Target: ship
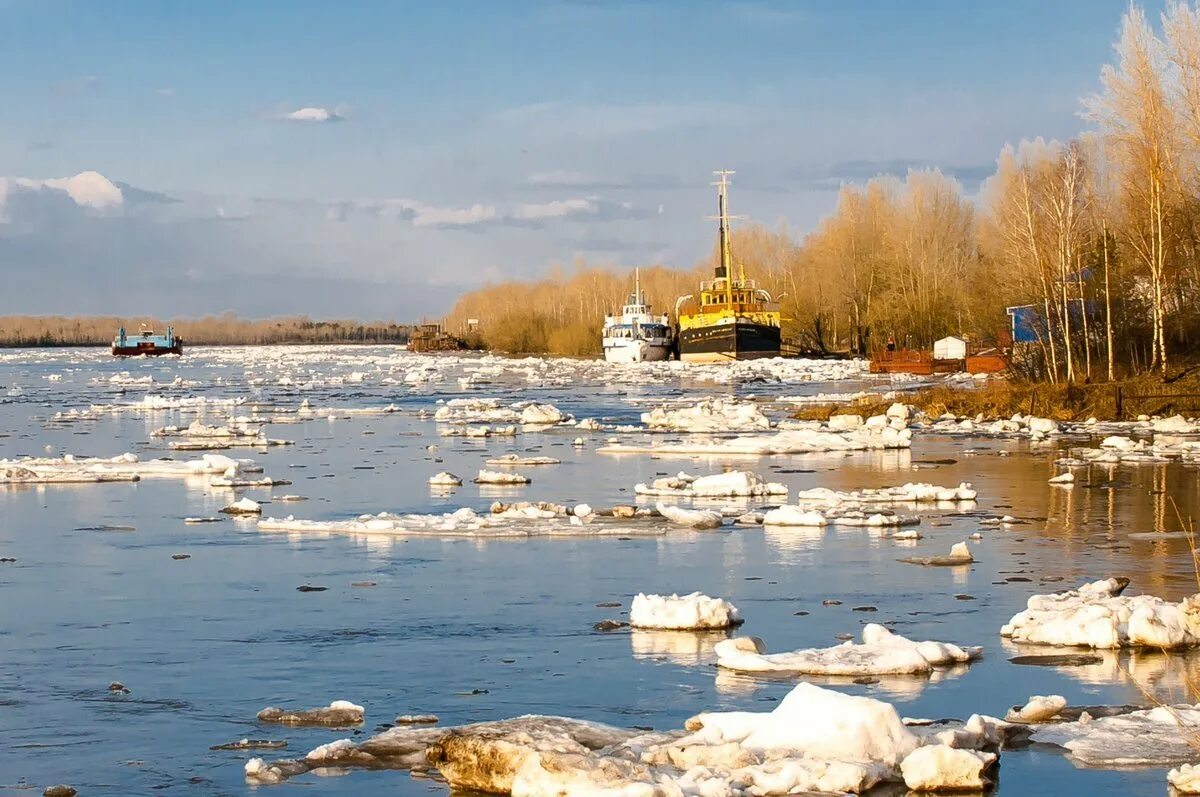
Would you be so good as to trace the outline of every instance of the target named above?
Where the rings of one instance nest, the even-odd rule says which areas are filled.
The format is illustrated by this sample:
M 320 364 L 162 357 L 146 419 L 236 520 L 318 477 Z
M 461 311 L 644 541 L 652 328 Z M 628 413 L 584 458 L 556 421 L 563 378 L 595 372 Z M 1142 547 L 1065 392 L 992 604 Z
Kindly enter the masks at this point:
M 181 355 L 183 351 L 183 340 L 175 335 L 173 327 L 168 327 L 165 335 L 156 335 L 152 329 L 142 327 L 136 336 L 128 336 L 125 328 L 121 327 L 113 341 L 111 351 L 114 356 L 155 356 L 171 354 Z
M 744 267 L 738 263 L 736 278 L 731 250 L 728 208 L 727 201 L 730 171 L 713 172 L 720 179 L 713 184 L 718 188 L 719 263 L 715 269 L 714 279 L 701 282 L 698 301 L 693 293 L 679 298 L 675 306 L 679 325 L 678 340 L 679 358 L 684 361 L 708 363 L 735 360 L 777 357 L 781 355 L 781 317 L 778 305 L 767 291 L 758 288 L 754 281 L 746 278 Z
M 605 358 L 609 363 L 632 363 L 667 360 L 672 352 L 674 344 L 672 331 L 667 316 L 653 316 L 640 285 L 640 270 L 635 270 L 635 286 L 628 303 L 623 306 L 620 315 L 606 316 L 602 333 L 602 345 Z

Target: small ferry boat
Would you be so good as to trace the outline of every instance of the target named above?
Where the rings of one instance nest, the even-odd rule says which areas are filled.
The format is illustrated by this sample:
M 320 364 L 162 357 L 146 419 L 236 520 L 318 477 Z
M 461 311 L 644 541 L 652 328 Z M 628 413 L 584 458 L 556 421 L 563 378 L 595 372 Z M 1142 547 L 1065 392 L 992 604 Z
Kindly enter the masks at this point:
M 114 356 L 137 356 L 141 355 L 152 356 L 171 354 L 183 354 L 183 340 L 175 335 L 173 327 L 168 327 L 166 335 L 156 335 L 153 330 L 143 327 L 136 336 L 129 336 L 122 326 L 113 341 L 111 351 Z
M 728 171 L 714 172 L 721 179 L 713 185 L 718 186 L 720 263 L 715 270 L 715 279 L 701 282 L 698 302 L 693 294 L 680 297 L 675 305 L 679 324 L 678 343 L 680 359 L 685 361 L 704 362 L 777 357 L 781 355 L 781 317 L 778 306 L 768 292 L 757 287 L 754 281 L 746 278 L 744 268 L 739 264 L 734 278 L 727 207 Z
M 605 358 L 608 362 L 625 363 L 634 363 L 646 361 L 659 361 L 669 359 L 673 346 L 673 335 L 666 316 L 653 316 L 640 286 L 640 271 L 635 270 L 635 288 L 620 316 L 606 316 L 602 334 L 602 342 Z

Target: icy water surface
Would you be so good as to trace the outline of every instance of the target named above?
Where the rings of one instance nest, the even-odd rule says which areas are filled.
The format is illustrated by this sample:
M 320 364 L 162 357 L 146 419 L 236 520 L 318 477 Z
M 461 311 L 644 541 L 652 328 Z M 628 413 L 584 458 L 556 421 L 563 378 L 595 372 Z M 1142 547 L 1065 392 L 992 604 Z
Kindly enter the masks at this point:
M 286 739 L 293 756 L 339 737 L 363 738 L 399 714 L 436 713 L 445 725 L 538 712 L 624 725 L 673 728 L 701 710 L 768 710 L 797 681 L 718 674 L 710 646 L 720 637 L 674 632 L 593 632 L 595 621 L 621 617 L 634 593 L 701 591 L 733 601 L 771 651 L 828 645 L 867 622 L 885 622 L 906 636 L 985 646 L 985 657 L 967 671 L 836 687 L 896 703 L 903 716 L 936 718 L 999 714 L 1033 694 L 1063 694 L 1074 704 L 1145 703 L 1135 678 L 1167 697 L 1184 698 L 1184 679 L 1199 667 L 1190 657 L 1107 655 L 1102 664 L 1070 668 L 1024 667 L 1007 662 L 1020 651 L 1000 640 L 999 627 L 1033 595 L 1112 575 L 1130 576 L 1134 590 L 1177 599 L 1196 590 L 1185 541 L 1130 541 L 1130 532 L 1176 529 L 1198 511 L 1196 468 L 1177 464 L 1095 469 L 1089 487 L 1051 488 L 1057 445 L 916 434 L 911 450 L 760 458 L 613 456 L 595 452 L 605 439 L 646 440 L 645 434 L 559 427 L 485 440 L 439 437 L 431 415 L 439 398 L 473 396 L 546 401 L 575 416 L 627 426 L 653 405 L 719 395 L 755 395 L 775 418 L 785 411 L 784 397 L 888 388 L 836 363 L 786 371 L 782 382 L 768 369 L 729 380 L 718 368 L 619 370 L 601 364 L 425 357 L 382 347 L 195 350 L 181 359 L 117 362 L 96 349 L 0 353 L 0 457 L 76 454 L 196 457 L 149 435 L 157 427 L 300 406 L 334 410 L 266 427 L 268 435 L 296 445 L 220 452 L 253 459 L 290 486 L 233 490 L 210 487 L 207 479 L 0 488 L 0 556 L 17 560 L 0 564 L 0 795 L 69 782 L 86 795 L 250 793 L 241 770 L 250 753 L 208 750 L 245 737 Z M 749 468 L 795 489 L 879 487 L 913 481 L 975 484 L 980 501 L 966 509 L 922 510 L 921 542 L 906 547 L 861 529 L 734 529 L 643 537 L 492 539 L 353 536 L 259 532 L 251 519 L 185 526 L 183 517 L 211 516 L 243 494 L 262 502 L 265 515 L 331 520 L 378 512 L 447 512 L 465 506 L 484 513 L 493 500 L 545 500 L 605 507 L 633 501 L 633 484 L 680 471 L 712 473 L 727 465 Z M 1086 771 L 1056 752 L 1026 750 L 1003 753 L 999 794 L 1161 795 L 1165 770 Z M 341 777 L 305 775 L 272 790 L 337 795 L 443 793 L 445 786 L 398 772 L 354 772 Z M 436 496 L 425 481 L 442 469 L 470 478 L 488 458 L 511 452 L 560 458 L 562 465 L 517 468 L 534 482 L 522 488 L 465 487 Z M 254 716 L 264 706 L 313 707 L 346 698 L 367 707 L 367 722 L 352 732 L 257 725 Z M 69 422 L 53 419 L 58 412 L 132 403 L 147 396 L 245 399 L 238 407 L 209 405 L 204 412 L 101 410 Z M 900 556 L 940 554 L 982 527 L 970 568 L 922 568 L 897 562 Z M 979 525 L 981 519 L 1008 514 L 1022 521 L 1006 529 Z M 341 412 L 396 405 L 388 415 Z M 285 494 L 306 496 L 304 503 L 270 503 Z M 109 692 L 113 680 L 128 686 L 128 695 Z

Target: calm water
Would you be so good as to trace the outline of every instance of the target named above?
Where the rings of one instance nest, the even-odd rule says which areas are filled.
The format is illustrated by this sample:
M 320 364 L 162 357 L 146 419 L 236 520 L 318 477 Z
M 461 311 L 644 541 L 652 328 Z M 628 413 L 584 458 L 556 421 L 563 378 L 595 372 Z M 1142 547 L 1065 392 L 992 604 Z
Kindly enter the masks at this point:
M 1145 702 L 1129 673 L 1181 698 L 1184 676 L 1200 666 L 1185 658 L 1117 657 L 1090 668 L 1016 667 L 998 629 L 1031 595 L 1110 575 L 1130 576 L 1134 589 L 1176 598 L 1195 590 L 1185 543 L 1129 541 L 1129 532 L 1174 528 L 1198 511 L 1198 470 L 1177 465 L 1128 467 L 1092 474 L 1110 487 L 1048 487 L 1055 449 L 1022 442 L 916 436 L 913 450 L 837 457 L 817 455 L 732 460 L 800 490 L 816 486 L 850 489 L 918 481 L 975 483 L 981 500 L 967 512 L 922 510 L 922 541 L 908 549 L 860 530 L 674 532 L 659 538 L 472 540 L 267 534 L 247 520 L 185 526 L 186 516 L 212 515 L 243 493 L 263 502 L 265 514 L 331 519 L 384 510 L 414 512 L 485 509 L 498 495 L 606 506 L 632 500 L 632 484 L 682 469 L 704 473 L 730 463 L 720 458 L 610 457 L 593 451 L 608 433 L 583 433 L 589 446 L 575 450 L 573 428 L 480 442 L 437 437 L 433 421 L 416 413 L 460 392 L 460 364 L 413 388 L 403 382 L 420 358 L 382 348 L 197 351 L 179 360 L 115 362 L 99 351 L 11 352 L 0 354 L 0 456 L 136 452 L 145 458 L 170 454 L 152 429 L 194 419 L 192 412 L 111 413 L 71 424 L 46 423 L 58 410 L 136 401 L 145 395 L 239 397 L 280 406 L 400 406 L 398 413 L 272 425 L 267 433 L 297 445 L 227 454 L 253 458 L 293 486 L 239 491 L 213 489 L 204 480 L 0 489 L 0 556 L 17 558 L 0 569 L 0 795 L 65 781 L 85 794 L 247 794 L 241 768 L 248 754 L 207 749 L 242 737 L 287 738 L 293 756 L 347 732 L 257 726 L 253 715 L 265 705 L 308 707 L 348 698 L 368 708 L 362 737 L 400 713 L 437 713 L 445 724 L 548 712 L 616 724 L 673 727 L 703 709 L 768 710 L 795 682 L 717 674 L 708 637 L 675 633 L 594 633 L 591 624 L 624 611 L 594 606 L 642 591 L 701 591 L 733 600 L 771 651 L 830 644 L 868 622 L 890 622 L 903 635 L 986 646 L 984 661 L 936 680 L 900 679 L 837 688 L 890 700 L 907 716 L 999 715 L 1031 694 L 1064 694 L 1074 704 Z M 536 371 L 516 365 L 498 369 L 468 395 L 549 401 L 572 414 L 629 423 L 657 400 L 731 393 L 782 396 L 862 389 L 862 382 L 721 385 L 685 378 L 644 385 L 599 368 L 567 385 L 563 365 Z M 1013 751 L 1003 755 L 1000 794 L 1160 795 L 1165 791 L 1164 770 L 1088 771 L 1051 752 Z M 535 480 L 529 487 L 497 494 L 470 484 L 445 497 L 432 497 L 424 480 L 440 469 L 469 477 L 489 457 L 514 450 L 562 458 L 559 466 L 521 469 Z M 273 790 L 345 795 L 441 792 L 445 788 L 398 772 L 354 772 L 339 778 L 306 775 Z M 1007 530 L 985 527 L 971 569 L 920 568 L 896 562 L 898 556 L 939 553 L 979 528 L 979 519 L 1006 513 L 1023 520 Z M 285 492 L 309 497 L 305 503 L 267 504 Z M 131 694 L 109 695 L 111 681 L 124 682 Z M 326 585 L 325 592 L 297 593 L 300 584 Z M 150 375 L 151 385 L 118 383 Z

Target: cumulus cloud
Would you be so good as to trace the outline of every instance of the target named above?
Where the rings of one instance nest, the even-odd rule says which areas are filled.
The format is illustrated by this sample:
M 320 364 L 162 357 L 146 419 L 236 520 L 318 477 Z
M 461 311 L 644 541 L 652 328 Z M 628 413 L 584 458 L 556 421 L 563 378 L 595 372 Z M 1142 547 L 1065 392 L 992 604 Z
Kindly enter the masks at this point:
M 43 204 L 47 201 L 52 203 L 62 199 L 68 199 L 76 206 L 89 212 L 100 213 L 119 211 L 124 202 L 124 197 L 120 188 L 101 174 L 94 171 L 86 171 L 72 177 L 62 178 L 36 179 L 17 177 L 0 177 L 0 223 L 10 222 L 12 218 L 11 210 L 13 205 L 20 202 Z
M 284 121 L 314 123 L 326 123 L 343 121 L 346 117 L 338 110 L 331 110 L 327 108 L 318 106 L 306 106 L 287 112 L 282 113 L 278 118 Z

